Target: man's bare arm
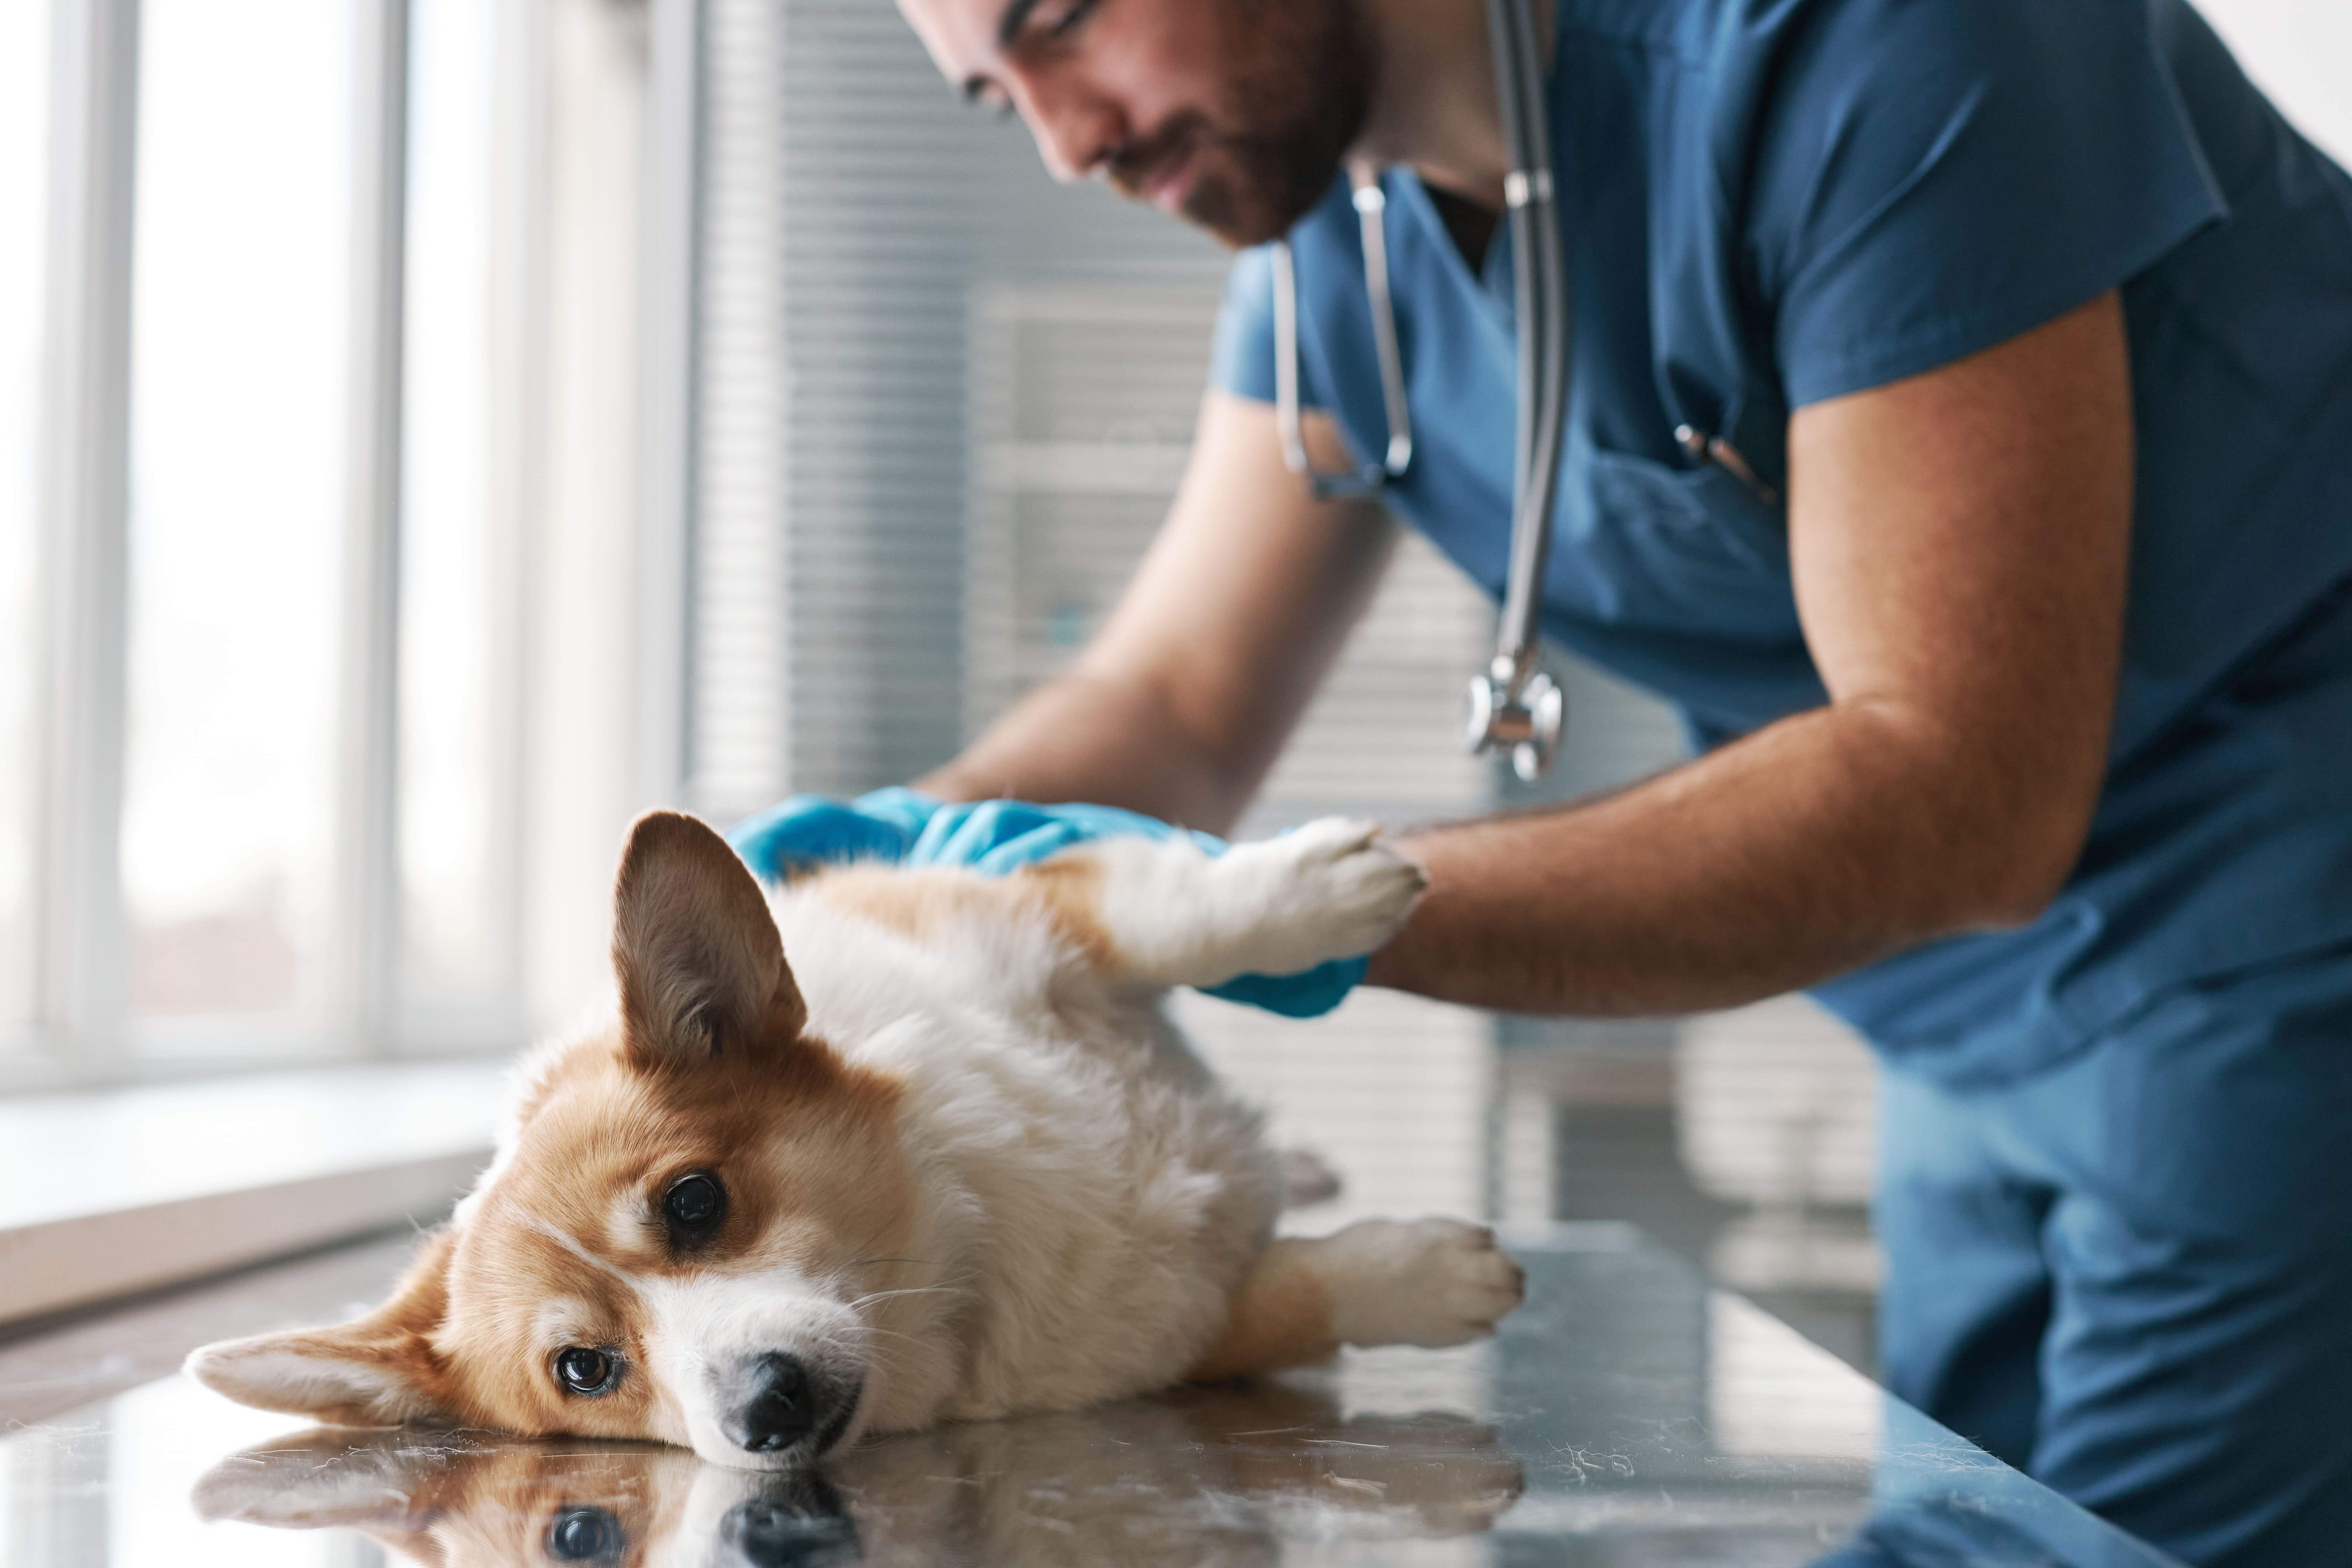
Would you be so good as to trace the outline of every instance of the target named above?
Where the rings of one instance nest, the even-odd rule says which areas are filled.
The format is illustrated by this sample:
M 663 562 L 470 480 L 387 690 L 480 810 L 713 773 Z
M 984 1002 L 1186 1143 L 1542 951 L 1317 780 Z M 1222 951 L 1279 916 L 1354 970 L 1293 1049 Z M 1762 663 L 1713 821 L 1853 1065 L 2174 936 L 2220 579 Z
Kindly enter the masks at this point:
M 1600 1015 L 1658 1014 L 1735 1005 L 1819 981 L 1934 937 L 2023 923 L 2047 905 L 2077 860 L 2103 780 L 2122 635 L 2134 467 L 2127 353 L 2118 300 L 2112 295 L 2008 343 L 1925 375 L 1800 410 L 1790 425 L 1791 552 L 1799 613 L 1832 700 L 1621 795 L 1579 808 L 1433 831 L 1405 845 L 1429 868 L 1432 887 L 1403 933 L 1373 960 L 1374 983 L 1453 1000 L 1513 1010 Z
M 1039 802 L 1089 801 L 1118 805 L 1208 831 L 1228 831 L 1255 792 L 1375 588 L 1394 546 L 1394 527 L 1373 504 L 1318 502 L 1284 466 L 1270 407 L 1214 392 L 1203 404 L 1191 463 L 1168 520 L 1108 624 L 1068 672 L 1024 698 L 955 761 L 916 784 L 948 800 L 1004 795 Z M 1328 447 L 1333 439 L 1328 422 L 1316 420 L 1309 436 Z

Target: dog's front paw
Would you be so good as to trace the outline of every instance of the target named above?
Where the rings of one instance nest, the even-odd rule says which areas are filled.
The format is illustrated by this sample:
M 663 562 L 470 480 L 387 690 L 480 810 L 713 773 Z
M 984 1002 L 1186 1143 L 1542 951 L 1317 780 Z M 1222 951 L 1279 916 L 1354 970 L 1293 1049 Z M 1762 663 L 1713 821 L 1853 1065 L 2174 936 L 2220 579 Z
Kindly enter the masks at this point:
M 1497 1247 L 1491 1228 L 1450 1219 L 1429 1218 L 1408 1222 L 1376 1220 L 1360 1222 L 1329 1238 L 1323 1269 L 1333 1304 L 1333 1333 L 1341 1342 L 1361 1346 L 1400 1343 L 1437 1349 L 1490 1335 L 1498 1321 L 1519 1304 L 1526 1291 L 1523 1269 Z
M 1380 840 L 1378 824 L 1324 817 L 1276 838 L 1236 847 L 1213 866 L 1229 896 L 1240 900 L 1246 928 L 1247 967 L 1259 973 L 1282 974 L 1302 972 L 1328 960 L 1352 957 L 1370 952 L 1396 934 L 1427 880 L 1420 867 Z

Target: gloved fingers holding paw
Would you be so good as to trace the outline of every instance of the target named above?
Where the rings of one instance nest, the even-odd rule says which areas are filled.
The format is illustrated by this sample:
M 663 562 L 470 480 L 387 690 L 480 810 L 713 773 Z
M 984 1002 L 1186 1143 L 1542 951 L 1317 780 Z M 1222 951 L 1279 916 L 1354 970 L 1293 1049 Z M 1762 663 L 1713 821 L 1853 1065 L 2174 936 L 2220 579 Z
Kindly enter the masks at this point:
M 756 876 L 772 882 L 815 866 L 863 860 L 902 860 L 939 804 L 911 790 L 895 788 L 875 792 L 847 803 L 815 795 L 795 795 L 733 826 L 727 838 Z
M 876 859 L 915 866 L 965 867 L 984 875 L 1001 876 L 1095 839 L 1123 835 L 1164 839 L 1182 834 L 1206 855 L 1223 854 L 1226 841 L 1119 808 L 1080 803 L 1050 805 L 1004 799 L 945 804 L 912 789 L 893 786 L 845 802 L 813 795 L 797 795 L 735 826 L 727 838 L 757 876 L 772 882 L 818 865 Z M 1208 994 L 1290 1017 L 1315 1017 L 1334 1009 L 1364 977 L 1366 957 L 1331 960 L 1296 975 L 1244 974 L 1209 990 Z
M 1047 858 L 1071 847 L 1102 837 L 1129 836 L 1162 840 L 1183 832 L 1207 855 L 1221 854 L 1225 841 L 1206 834 L 1181 829 L 1156 818 L 1115 807 L 1081 803 L 1045 805 L 1005 798 L 945 805 L 932 816 L 908 857 L 909 863 L 970 866 L 987 874 L 1002 874 Z

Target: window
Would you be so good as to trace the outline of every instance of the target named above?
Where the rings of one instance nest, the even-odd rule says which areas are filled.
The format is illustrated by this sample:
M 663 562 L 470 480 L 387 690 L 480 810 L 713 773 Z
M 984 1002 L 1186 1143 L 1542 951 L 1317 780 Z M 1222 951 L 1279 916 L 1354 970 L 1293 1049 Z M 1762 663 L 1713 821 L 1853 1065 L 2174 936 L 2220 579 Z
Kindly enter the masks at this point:
M 499 235 L 494 226 L 500 130 L 497 98 L 501 12 L 477 0 L 422 0 L 413 7 L 400 552 L 398 703 L 399 979 L 407 1035 L 499 1025 L 510 1005 L 517 948 L 513 798 L 517 712 L 515 617 L 499 612 L 519 600 L 520 538 L 510 504 L 512 463 L 494 463 L 494 443 L 511 450 L 515 422 L 500 417 L 499 375 L 510 368 L 493 310 Z
M 28 0 L 0 11 L 0 1089 L 383 1054 L 505 1047 L 578 1004 L 603 947 L 588 931 L 623 825 L 668 787 L 644 742 L 625 681 L 582 686 L 571 649 L 635 649 L 646 641 L 634 458 L 648 82 L 645 8 L 604 0 Z M 598 506 L 539 510 L 557 471 L 594 479 Z M 530 648 L 572 684 L 524 685 Z M 526 879 L 525 841 L 562 874 Z
M 325 1005 L 336 805 L 352 228 L 351 11 L 311 0 L 145 0 L 141 15 L 131 382 L 127 719 L 121 857 L 130 1011 L 141 1022 L 225 1015 L 275 1015 L 274 1039 L 299 1038 L 295 1019 L 315 1020 Z M 208 1032 L 142 1030 L 142 1047 L 220 1049 Z
M 37 521 L 39 505 L 37 445 L 47 201 L 49 43 L 46 6 L 37 5 L 0 6 L 0 1052 L 20 1044 L 32 1010 L 31 973 L 32 824 L 38 656 L 34 586 L 39 565 Z

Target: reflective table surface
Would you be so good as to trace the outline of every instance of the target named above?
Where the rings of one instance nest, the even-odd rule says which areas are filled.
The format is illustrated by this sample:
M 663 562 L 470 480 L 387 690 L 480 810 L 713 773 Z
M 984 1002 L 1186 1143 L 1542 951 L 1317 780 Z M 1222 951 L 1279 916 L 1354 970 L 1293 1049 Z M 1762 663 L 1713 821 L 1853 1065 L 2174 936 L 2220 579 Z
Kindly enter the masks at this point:
M 0 1347 L 0 1564 L 11 1568 L 594 1563 L 770 1568 L 784 1564 L 1468 1565 L 1834 1565 L 1838 1568 L 2146 1568 L 2168 1563 L 1907 1408 L 1746 1301 L 1719 1291 L 1630 1227 L 1593 1224 L 1507 1237 L 1529 1270 L 1530 1299 L 1494 1343 L 1455 1351 L 1350 1352 L 1334 1366 L 1265 1385 L 1201 1389 L 1081 1413 L 960 1426 L 866 1443 L 811 1476 L 765 1477 L 703 1466 L 685 1451 L 587 1442 L 526 1443 L 473 1432 L 289 1430 L 287 1418 L 241 1409 L 158 1369 L 201 1338 L 341 1313 L 398 1263 L 392 1247 L 313 1261 L 100 1325 Z M 110 1396 L 63 1409 L 78 1394 L 120 1386 Z

